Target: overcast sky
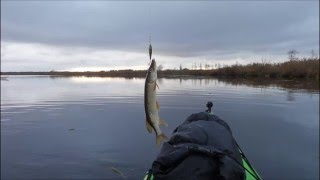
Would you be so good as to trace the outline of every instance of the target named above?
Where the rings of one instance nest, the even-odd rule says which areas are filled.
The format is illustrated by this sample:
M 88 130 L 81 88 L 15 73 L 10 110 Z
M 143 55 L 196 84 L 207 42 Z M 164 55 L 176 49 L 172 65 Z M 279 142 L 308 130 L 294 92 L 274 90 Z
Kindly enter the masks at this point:
M 213 1 L 159 2 L 155 1 L 151 2 L 81 1 L 1 1 L 1 71 L 37 71 L 60 70 L 79 70 L 142 69 L 148 68 L 148 46 L 150 34 L 153 47 L 153 57 L 166 68 L 177 68 L 181 63 L 183 67 L 191 68 L 193 63 L 225 64 L 261 62 L 261 58 L 273 62 L 279 62 L 287 60 L 287 52 L 293 48 L 299 52 L 298 56 L 311 56 L 311 51 L 319 52 L 319 1 Z

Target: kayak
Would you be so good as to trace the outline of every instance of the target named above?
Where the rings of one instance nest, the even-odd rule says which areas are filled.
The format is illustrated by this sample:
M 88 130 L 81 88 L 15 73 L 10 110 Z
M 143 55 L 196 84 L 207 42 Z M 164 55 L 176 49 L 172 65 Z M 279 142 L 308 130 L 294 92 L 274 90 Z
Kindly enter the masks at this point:
M 213 103 L 209 101 L 207 104 L 208 109 L 204 112 L 196 113 L 189 116 L 174 132 L 174 138 L 170 140 L 170 145 L 169 143 L 163 146 L 159 155 L 154 162 L 151 169 L 145 175 L 144 180 L 151 180 L 156 179 L 158 175 L 163 178 L 172 179 L 177 179 L 177 177 L 183 177 L 184 179 L 200 177 L 214 168 L 219 168 L 212 171 L 212 177 L 219 177 L 231 179 L 261 180 L 261 177 L 251 164 L 232 135 L 231 130 L 227 123 L 212 113 L 212 109 Z M 193 153 L 197 153 L 207 156 L 204 158 L 198 158 L 197 156 L 186 160 L 184 165 L 182 168 L 175 168 L 181 161 L 185 157 L 192 155 Z M 214 138 L 219 138 L 220 142 L 224 141 L 227 142 L 223 147 L 219 143 L 215 143 Z M 208 144 L 202 142 L 208 142 L 207 138 L 211 138 Z M 212 157 L 216 160 L 214 162 L 210 161 Z M 184 171 L 184 167 L 191 170 Z M 193 166 L 198 163 L 202 166 Z M 224 164 L 223 166 L 219 166 L 220 163 Z M 171 171 L 167 171 L 168 167 Z M 189 129 L 196 128 L 193 130 Z M 188 137 L 193 137 L 192 139 Z
M 241 166 L 245 169 L 246 179 L 247 180 L 262 180 L 261 176 L 257 173 L 257 172 L 251 165 L 246 157 L 241 150 L 239 146 L 238 146 L 240 154 L 241 154 L 242 160 L 242 164 Z M 154 177 L 151 171 L 149 170 L 146 174 L 143 180 L 154 180 Z
M 240 167 L 241 166 L 245 171 L 246 180 L 262 180 L 261 176 L 258 173 L 251 165 L 249 161 L 244 154 L 240 147 L 236 141 L 236 144 L 240 153 L 242 161 L 242 164 L 238 163 L 235 159 L 235 163 L 236 161 Z M 146 174 L 144 178 L 144 180 L 153 180 L 154 178 L 153 174 L 152 173 L 150 169 Z
M 250 167 L 252 166 L 248 163 L 247 162 L 244 158 L 242 158 L 242 162 L 245 169 L 246 175 L 246 180 L 252 180 L 263 179 L 260 176 L 253 167 Z
M 256 180 L 258 179 L 262 180 L 261 176 L 257 173 L 257 171 L 253 168 L 244 154 L 238 144 L 236 144 L 238 147 L 238 149 L 241 155 L 242 161 L 242 166 L 245 170 L 246 176 L 246 180 Z

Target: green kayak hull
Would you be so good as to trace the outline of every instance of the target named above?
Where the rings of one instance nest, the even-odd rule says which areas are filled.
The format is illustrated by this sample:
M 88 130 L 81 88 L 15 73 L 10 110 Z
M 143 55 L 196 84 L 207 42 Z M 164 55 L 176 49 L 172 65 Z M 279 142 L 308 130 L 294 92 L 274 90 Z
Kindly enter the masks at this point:
M 255 169 L 251 166 L 249 162 L 246 158 L 247 157 L 243 156 L 241 150 L 239 150 L 242 156 L 242 166 L 244 167 L 246 175 L 246 180 L 255 180 L 259 179 L 262 180 L 262 179 Z M 150 180 L 154 180 L 154 178 L 153 174 L 149 174 L 148 171 L 144 178 L 144 180 Z M 149 176 L 149 179 L 148 178 Z

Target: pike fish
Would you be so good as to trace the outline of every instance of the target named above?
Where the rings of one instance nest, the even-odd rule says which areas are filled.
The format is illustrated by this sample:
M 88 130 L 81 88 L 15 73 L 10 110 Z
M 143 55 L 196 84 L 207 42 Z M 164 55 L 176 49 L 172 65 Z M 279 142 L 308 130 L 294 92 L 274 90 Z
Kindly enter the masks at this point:
M 156 135 L 156 143 L 159 147 L 160 146 L 162 141 L 167 140 L 168 138 L 161 130 L 159 126 L 163 125 L 167 126 L 167 124 L 164 120 L 160 119 L 158 112 L 159 112 L 160 107 L 156 97 L 156 92 L 157 82 L 156 84 L 157 78 L 157 70 L 156 63 L 155 59 L 152 59 L 152 61 L 147 73 L 145 84 L 144 100 L 146 119 L 146 127 L 149 133 L 153 133 L 152 132 L 153 129 Z

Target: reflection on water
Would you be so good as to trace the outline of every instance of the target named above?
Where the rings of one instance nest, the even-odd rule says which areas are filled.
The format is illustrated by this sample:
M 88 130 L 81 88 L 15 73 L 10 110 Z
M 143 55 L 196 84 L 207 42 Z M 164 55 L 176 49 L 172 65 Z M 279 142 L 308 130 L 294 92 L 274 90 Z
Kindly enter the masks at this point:
M 294 80 L 274 79 L 262 79 L 256 78 L 258 79 L 223 79 L 224 82 L 230 84 L 237 86 L 238 85 L 244 85 L 252 87 L 260 87 L 264 88 L 265 87 L 272 87 L 280 89 L 289 90 L 297 92 L 299 91 L 301 92 L 305 92 L 303 91 L 318 93 L 319 91 L 319 80 L 312 79 L 306 80 Z
M 144 121 L 143 94 L 144 78 L 121 78 L 38 76 L 10 76 L 8 81 L 1 81 L 1 179 L 30 178 L 72 178 L 91 179 L 95 178 L 114 179 L 120 177 L 112 172 L 109 167 L 114 167 L 118 169 L 131 179 L 140 179 L 149 167 L 159 151 L 155 145 L 154 136 L 146 132 Z M 319 84 L 315 81 L 304 81 L 232 79 L 222 79 L 177 78 L 175 79 L 159 79 L 158 97 L 161 107 L 160 116 L 168 121 L 169 126 L 163 130 L 168 136 L 189 114 L 205 110 L 206 101 L 212 100 L 214 104 L 213 111 L 230 125 L 237 140 L 256 169 L 267 179 L 319 179 Z

